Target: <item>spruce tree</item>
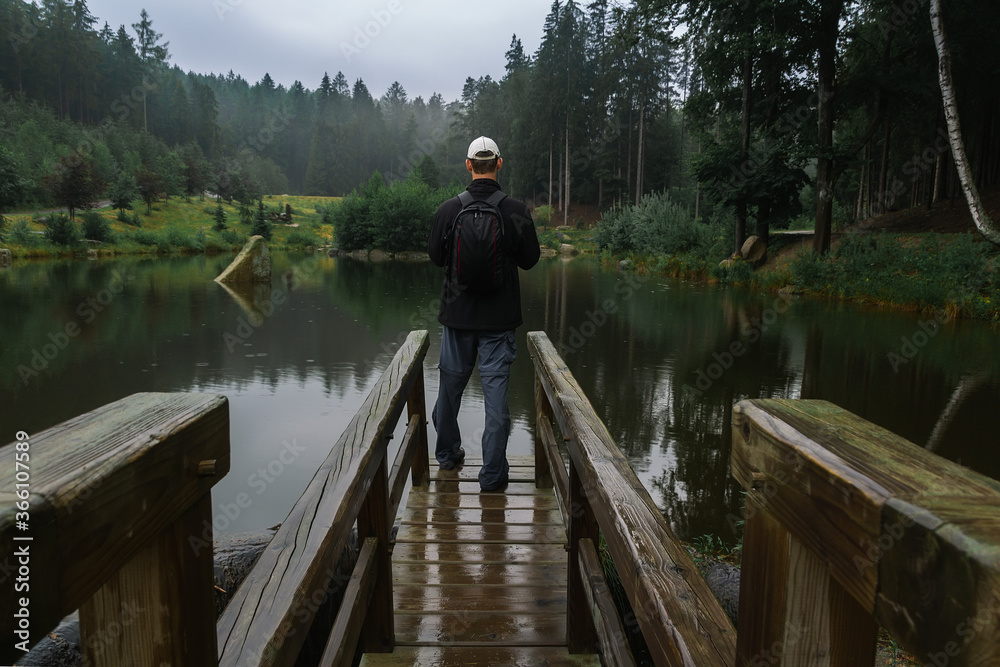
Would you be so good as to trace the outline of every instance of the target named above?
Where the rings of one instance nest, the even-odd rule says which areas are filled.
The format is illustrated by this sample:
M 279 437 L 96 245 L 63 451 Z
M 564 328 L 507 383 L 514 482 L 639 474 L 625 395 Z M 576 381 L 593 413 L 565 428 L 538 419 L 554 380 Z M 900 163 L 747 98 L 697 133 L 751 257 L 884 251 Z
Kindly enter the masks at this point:
M 227 228 L 226 225 L 226 214 L 222 206 L 221 201 L 219 201 L 216 208 L 214 229 L 217 231 L 221 231 Z
M 252 229 L 252 235 L 258 235 L 269 241 L 272 237 L 272 233 L 270 225 L 266 219 L 263 201 L 260 199 L 253 228 Z

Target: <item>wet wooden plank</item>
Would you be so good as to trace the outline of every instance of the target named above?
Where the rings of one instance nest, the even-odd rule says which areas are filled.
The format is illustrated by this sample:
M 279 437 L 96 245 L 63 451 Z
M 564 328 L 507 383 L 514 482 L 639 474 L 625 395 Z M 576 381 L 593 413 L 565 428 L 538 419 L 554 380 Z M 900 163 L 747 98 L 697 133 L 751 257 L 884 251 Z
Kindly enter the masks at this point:
M 430 610 L 437 612 L 502 612 L 514 614 L 552 613 L 559 614 L 564 613 L 566 602 L 565 587 L 553 586 L 551 581 L 549 587 L 516 585 L 500 588 L 493 586 L 463 585 L 427 586 L 415 585 L 398 585 L 394 587 L 395 607 L 396 612 L 418 612 Z
M 507 563 L 492 563 L 406 562 L 394 562 L 393 568 L 394 586 L 423 585 L 427 586 L 462 585 L 494 586 L 501 587 L 518 586 L 544 586 L 559 583 L 564 586 L 567 575 L 566 560 L 562 562 L 540 562 L 511 564 Z
M 547 543 L 564 544 L 567 535 L 560 524 L 552 524 L 544 526 L 499 524 L 461 525 L 432 525 L 402 525 L 396 537 L 396 545 L 409 542 L 445 544 L 452 543 L 465 544 L 482 543 L 517 544 L 536 544 Z
M 430 482 L 427 491 L 434 493 L 449 493 L 478 494 L 483 493 L 477 481 L 450 479 L 437 479 Z M 511 481 L 504 493 L 508 495 L 534 495 L 537 490 L 533 481 Z
M 558 509 L 554 495 L 539 496 L 535 495 L 509 495 L 502 493 L 461 494 L 433 494 L 420 490 L 411 490 L 407 503 L 409 508 L 442 508 L 519 509 Z
M 435 561 L 439 562 L 478 563 L 539 563 L 566 562 L 566 553 L 563 545 L 554 543 L 538 544 L 519 544 L 511 545 L 484 543 L 476 544 L 432 544 L 404 543 L 397 544 L 393 552 L 393 563 Z
M 412 508 L 404 512 L 401 519 L 401 524 L 429 524 L 440 525 L 456 523 L 461 524 L 487 524 L 492 523 L 515 524 L 546 525 L 557 524 L 562 526 L 562 519 L 559 511 L 544 509 L 442 509 Z
M 548 611 L 536 614 L 511 614 L 500 612 L 443 612 L 439 613 L 424 610 L 410 613 L 396 612 L 396 639 L 398 645 L 430 645 L 439 646 L 480 644 L 500 646 L 565 646 L 565 610 L 554 612 Z
M 595 655 L 570 655 L 565 647 L 517 647 L 491 646 L 489 647 L 398 647 L 393 654 L 368 654 L 361 660 L 361 667 L 496 667 L 500 665 L 517 665 L 523 667 L 540 667 L 554 665 L 569 667 L 600 667 L 600 658 Z
M 435 463 L 430 472 L 430 480 L 453 480 L 478 482 L 478 474 L 482 464 L 467 460 L 464 464 L 451 470 L 441 470 Z M 534 483 L 534 466 L 517 466 L 511 465 L 508 475 L 511 482 L 529 482 Z

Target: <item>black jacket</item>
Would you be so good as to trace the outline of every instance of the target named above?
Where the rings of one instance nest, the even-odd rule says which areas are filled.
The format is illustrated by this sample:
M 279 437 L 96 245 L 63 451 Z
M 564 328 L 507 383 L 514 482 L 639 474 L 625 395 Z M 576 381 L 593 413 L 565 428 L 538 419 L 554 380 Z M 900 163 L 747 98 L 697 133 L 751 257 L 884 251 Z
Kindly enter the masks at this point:
M 451 283 L 448 270 L 445 271 L 439 314 L 439 323 L 454 329 L 493 331 L 513 330 L 522 323 L 518 267 L 525 270 L 532 268 L 538 261 L 540 254 L 539 244 L 530 212 L 523 202 L 507 196 L 499 206 L 505 222 L 504 236 L 508 251 L 508 271 L 503 285 L 497 292 L 485 295 L 466 291 L 464 287 Z M 459 199 L 455 197 L 444 202 L 437 211 L 428 243 L 428 252 L 432 261 L 439 266 L 445 267 L 450 260 L 450 249 L 444 239 L 462 208 Z M 501 187 L 496 180 L 477 178 L 466 188 L 477 200 L 484 200 Z

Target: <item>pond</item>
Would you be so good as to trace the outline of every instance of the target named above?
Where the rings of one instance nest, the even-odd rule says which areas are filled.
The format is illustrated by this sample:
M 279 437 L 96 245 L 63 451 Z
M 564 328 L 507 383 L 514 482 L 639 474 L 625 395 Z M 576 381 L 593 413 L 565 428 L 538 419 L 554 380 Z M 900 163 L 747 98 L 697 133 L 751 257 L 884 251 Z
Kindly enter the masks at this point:
M 32 433 L 138 391 L 224 393 L 230 400 L 232 464 L 230 473 L 213 490 L 216 533 L 249 531 L 281 522 L 410 329 L 428 328 L 431 342 L 425 366 L 429 409 L 436 395 L 440 327 L 435 318 L 441 271 L 430 264 L 370 263 L 320 256 L 275 254 L 273 284 L 250 294 L 234 293 L 211 281 L 231 259 L 219 257 L 22 262 L 0 273 L 0 442 L 10 442 L 19 429 Z M 512 455 L 532 452 L 533 382 L 525 335 L 530 330 L 546 331 L 651 494 L 681 538 L 710 534 L 736 542 L 741 491 L 728 474 L 731 407 L 744 398 L 815 398 L 829 400 L 916 443 L 993 478 L 1000 478 L 997 431 L 991 416 L 1000 395 L 1000 353 L 996 329 L 986 324 L 882 311 L 791 296 L 766 295 L 603 270 L 593 259 L 545 260 L 521 277 L 526 324 L 518 330 L 519 355 L 511 381 Z M 467 389 L 460 421 L 470 456 L 476 454 L 482 421 L 481 394 L 475 376 Z M 240 509 L 233 500 L 246 493 L 251 504 Z

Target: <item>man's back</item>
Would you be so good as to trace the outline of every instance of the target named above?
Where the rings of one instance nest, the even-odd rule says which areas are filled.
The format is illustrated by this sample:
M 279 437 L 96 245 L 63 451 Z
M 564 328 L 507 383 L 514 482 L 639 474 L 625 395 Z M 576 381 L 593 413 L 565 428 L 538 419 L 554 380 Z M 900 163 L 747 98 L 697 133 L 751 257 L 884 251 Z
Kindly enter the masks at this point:
M 505 229 L 504 236 L 509 261 L 503 285 L 493 293 L 472 292 L 456 285 L 448 273 L 443 283 L 439 322 L 452 328 L 487 331 L 511 330 L 522 324 L 518 268 L 528 270 L 536 264 L 540 255 L 539 244 L 529 210 L 523 202 L 507 196 L 500 204 L 499 208 L 504 218 Z M 439 207 L 429 239 L 428 250 L 431 260 L 439 266 L 446 266 L 450 258 L 450 249 L 445 239 L 462 207 L 460 200 L 456 197 L 446 201 Z M 488 178 L 476 178 L 467 190 L 478 200 L 485 200 L 500 188 L 498 181 Z

